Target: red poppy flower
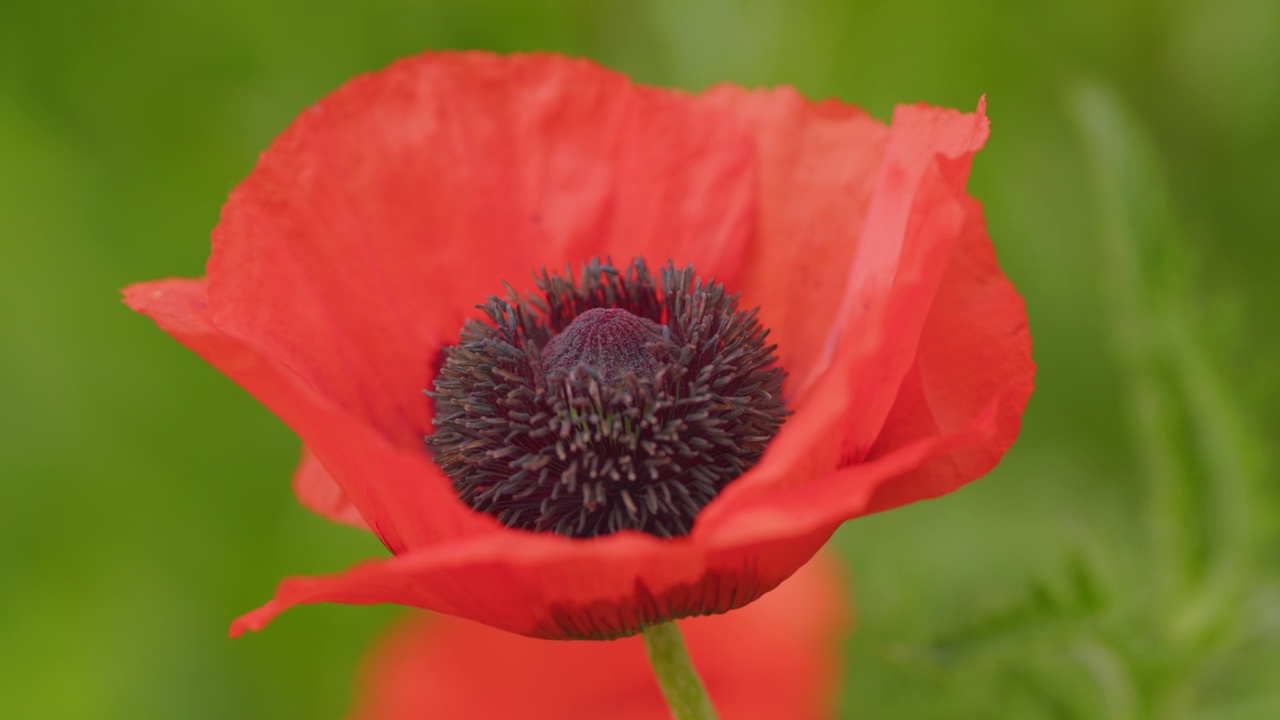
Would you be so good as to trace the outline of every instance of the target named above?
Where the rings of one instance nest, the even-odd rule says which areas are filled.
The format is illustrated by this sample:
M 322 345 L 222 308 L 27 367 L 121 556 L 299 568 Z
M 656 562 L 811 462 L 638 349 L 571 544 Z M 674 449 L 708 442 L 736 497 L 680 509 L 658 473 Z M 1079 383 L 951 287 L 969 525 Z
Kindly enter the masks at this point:
M 620 720 L 665 719 L 671 716 L 655 681 L 639 636 L 605 643 L 566 643 L 527 638 L 452 617 L 414 615 L 397 624 L 378 642 L 362 668 L 351 720 L 522 718 L 528 719 L 613 718 Z M 788 718 L 804 720 L 833 717 L 840 673 L 843 632 L 850 621 L 836 561 L 821 553 L 775 591 L 743 610 L 721 616 L 687 619 L 679 623 L 689 651 L 722 717 L 740 720 Z
M 970 161 L 989 133 L 986 116 L 916 105 L 898 107 L 889 126 L 837 101 L 812 103 L 788 88 L 755 91 L 722 85 L 697 95 L 640 86 L 589 62 L 545 55 L 429 53 L 355 79 L 304 112 L 266 151 L 223 208 L 205 279 L 168 279 L 129 287 L 125 301 L 251 392 L 299 434 L 307 447 L 294 484 L 303 503 L 326 517 L 370 528 L 393 554 L 330 576 L 286 579 L 268 604 L 233 623 L 232 634 L 263 627 L 282 610 L 302 602 L 400 603 L 464 617 L 517 633 L 552 638 L 617 637 L 658 622 L 741 607 L 776 586 L 810 558 L 845 520 L 950 492 L 990 470 L 1014 440 L 1033 381 L 1024 303 L 997 266 L 979 205 L 965 190 Z M 575 267 L 593 257 L 636 258 L 694 268 L 756 307 L 788 375 L 782 391 L 792 414 L 752 467 L 701 508 L 689 534 L 669 539 L 627 530 L 587 539 L 510 528 L 463 503 L 422 442 L 432 428 L 433 402 L 422 394 L 437 380 L 440 349 L 458 344 L 460 327 L 505 280 L 517 294 L 531 291 L 536 269 Z

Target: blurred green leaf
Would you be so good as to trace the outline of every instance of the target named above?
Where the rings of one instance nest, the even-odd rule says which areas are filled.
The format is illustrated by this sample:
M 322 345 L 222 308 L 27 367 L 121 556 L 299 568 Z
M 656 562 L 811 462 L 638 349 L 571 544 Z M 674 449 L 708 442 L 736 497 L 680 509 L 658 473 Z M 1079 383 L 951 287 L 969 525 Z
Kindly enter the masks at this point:
M 1134 653 L 1148 684 L 1147 717 L 1184 717 L 1195 712 L 1203 672 L 1238 639 L 1243 604 L 1257 577 L 1256 560 L 1262 536 L 1258 510 L 1268 499 L 1259 478 L 1259 445 L 1216 365 L 1229 349 L 1214 344 L 1213 315 L 1205 311 L 1196 271 L 1169 197 L 1163 170 L 1149 138 L 1115 94 L 1098 85 L 1078 85 L 1071 100 L 1087 142 L 1100 207 L 1099 226 L 1104 287 L 1110 301 L 1113 336 L 1125 374 L 1127 409 L 1148 503 L 1149 549 L 1153 562 L 1146 575 L 1154 585 L 1151 612 L 1135 616 L 1128 638 L 1147 645 Z

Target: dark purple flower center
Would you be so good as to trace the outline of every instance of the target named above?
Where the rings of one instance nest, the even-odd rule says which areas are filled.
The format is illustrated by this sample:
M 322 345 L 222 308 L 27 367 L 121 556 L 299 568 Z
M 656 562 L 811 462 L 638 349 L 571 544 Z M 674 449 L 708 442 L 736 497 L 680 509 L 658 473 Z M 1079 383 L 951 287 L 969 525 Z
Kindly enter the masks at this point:
M 565 328 L 545 345 L 541 352 L 543 364 L 548 374 L 571 371 L 578 364 L 584 365 L 598 376 L 600 383 L 613 384 L 629 372 L 640 377 L 651 377 L 659 365 L 651 345 L 662 341 L 661 326 L 650 320 L 639 317 L 622 308 L 592 308 L 579 315 Z
M 701 282 L 690 267 L 679 271 L 668 262 L 656 284 L 639 258 L 624 273 L 606 263 L 588 262 L 578 277 L 535 274 L 539 294 L 490 299 L 482 306 L 490 322 L 468 321 L 457 345 L 450 348 L 430 395 L 435 401 L 434 431 L 425 441 L 463 501 L 513 527 L 585 538 L 631 528 L 663 537 L 688 534 L 699 511 L 726 485 L 755 464 L 787 415 L 780 388 L 784 375 L 753 311 L 742 312 L 721 284 Z

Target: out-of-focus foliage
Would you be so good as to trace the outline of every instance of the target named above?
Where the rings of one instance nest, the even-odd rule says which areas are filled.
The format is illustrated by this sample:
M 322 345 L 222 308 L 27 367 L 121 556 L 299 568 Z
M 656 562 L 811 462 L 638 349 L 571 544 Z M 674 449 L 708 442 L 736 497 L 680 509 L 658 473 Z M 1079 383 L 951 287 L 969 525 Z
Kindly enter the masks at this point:
M 837 535 L 859 599 L 859 629 L 849 642 L 844 714 L 864 718 L 1280 718 L 1280 546 L 1274 477 L 1280 330 L 1276 204 L 1280 188 L 1280 5 L 1270 0 L 1031 3 L 1004 1 L 671 0 L 278 2 L 124 0 L 111 3 L 6 3 L 0 10 L 0 653 L 0 715 L 55 718 L 340 718 L 360 652 L 393 610 L 322 606 L 289 613 L 265 633 L 232 642 L 223 635 L 229 617 L 262 601 L 281 573 L 330 571 L 382 549 L 366 535 L 313 518 L 296 506 L 287 484 L 298 442 L 264 408 L 118 302 L 116 289 L 133 280 L 200 273 L 221 200 L 293 115 L 349 77 L 426 48 L 544 49 L 593 57 L 644 82 L 697 89 L 714 82 L 794 85 L 811 97 L 837 96 L 887 118 L 894 103 L 918 100 L 971 109 L 986 92 L 994 133 L 975 165 L 971 190 L 983 200 L 1002 264 L 1026 296 L 1041 373 L 1020 441 L 997 472 L 954 496 L 851 523 Z

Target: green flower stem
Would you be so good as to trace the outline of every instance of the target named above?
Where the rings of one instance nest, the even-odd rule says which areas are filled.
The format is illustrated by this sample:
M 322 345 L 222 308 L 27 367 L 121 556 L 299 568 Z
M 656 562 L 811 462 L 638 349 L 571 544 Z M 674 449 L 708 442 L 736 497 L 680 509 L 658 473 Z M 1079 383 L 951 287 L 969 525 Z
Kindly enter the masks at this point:
M 675 720 L 713 720 L 717 717 L 700 679 L 687 654 L 680 631 L 673 621 L 645 629 L 642 634 L 650 661 L 664 696 Z

